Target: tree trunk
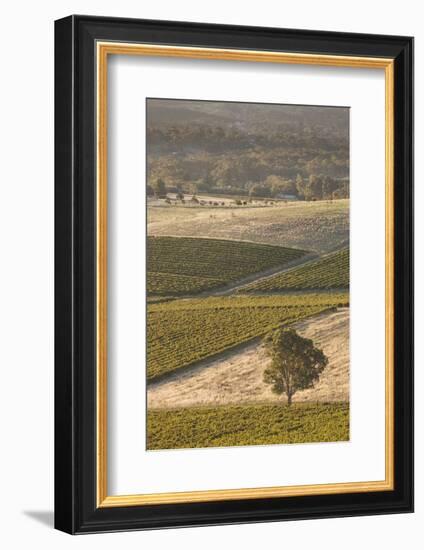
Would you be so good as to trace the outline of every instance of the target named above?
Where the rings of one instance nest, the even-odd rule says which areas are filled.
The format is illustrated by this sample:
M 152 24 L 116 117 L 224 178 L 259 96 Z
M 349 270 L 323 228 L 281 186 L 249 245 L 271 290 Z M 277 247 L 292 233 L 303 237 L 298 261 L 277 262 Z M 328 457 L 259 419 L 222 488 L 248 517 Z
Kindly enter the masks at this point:
M 287 396 L 287 404 L 290 406 L 292 402 L 292 395 L 290 392 Z

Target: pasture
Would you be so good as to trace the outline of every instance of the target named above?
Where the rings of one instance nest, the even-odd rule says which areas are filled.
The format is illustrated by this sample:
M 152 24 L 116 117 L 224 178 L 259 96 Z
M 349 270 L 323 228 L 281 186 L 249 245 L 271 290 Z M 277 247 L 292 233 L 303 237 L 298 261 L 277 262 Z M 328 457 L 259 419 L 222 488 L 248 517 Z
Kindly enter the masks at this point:
M 349 237 L 349 199 L 342 199 L 333 201 L 304 201 L 281 203 L 265 207 L 250 206 L 218 208 L 205 206 L 199 207 L 147 207 L 148 235 L 168 235 L 202 237 L 218 239 L 229 239 L 276 245 L 323 253 L 329 252 L 347 244 Z

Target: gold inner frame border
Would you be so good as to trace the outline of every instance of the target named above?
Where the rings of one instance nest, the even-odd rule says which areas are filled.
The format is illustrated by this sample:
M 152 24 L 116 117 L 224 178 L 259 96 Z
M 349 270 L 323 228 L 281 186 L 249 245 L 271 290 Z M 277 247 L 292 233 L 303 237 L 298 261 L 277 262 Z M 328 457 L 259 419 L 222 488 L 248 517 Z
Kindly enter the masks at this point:
M 394 60 L 390 58 L 381 58 L 227 49 L 97 41 L 96 46 L 97 74 L 96 98 L 97 102 L 97 175 L 96 179 L 97 197 L 97 250 L 96 261 L 97 283 L 97 323 L 96 352 L 97 408 L 96 413 L 97 447 L 96 451 L 97 489 L 97 507 L 111 507 L 203 502 L 248 499 L 386 491 L 394 489 L 394 134 Z M 181 492 L 120 495 L 109 496 L 107 488 L 107 268 L 107 79 L 108 55 L 129 55 L 257 62 L 380 69 L 385 70 L 385 218 L 385 263 L 386 303 L 385 320 L 386 324 L 385 407 L 385 480 L 373 481 L 230 489 Z

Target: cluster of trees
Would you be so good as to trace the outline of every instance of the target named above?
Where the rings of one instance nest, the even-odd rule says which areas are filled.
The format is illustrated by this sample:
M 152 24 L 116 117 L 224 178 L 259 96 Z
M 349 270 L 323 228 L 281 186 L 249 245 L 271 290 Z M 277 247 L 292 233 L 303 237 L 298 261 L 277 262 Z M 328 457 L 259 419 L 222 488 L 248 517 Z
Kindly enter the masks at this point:
M 348 155 L 323 153 L 313 156 L 314 152 L 303 153 L 298 151 L 282 151 L 273 149 L 261 152 L 252 150 L 244 154 L 228 153 L 220 155 L 213 155 L 206 152 L 188 155 L 180 154 L 170 155 L 148 155 L 148 185 L 154 189 L 158 180 L 163 181 L 167 190 L 179 189 L 187 193 L 213 193 L 262 197 L 277 197 L 282 194 L 295 195 L 300 199 L 345 198 L 349 197 L 348 172 Z M 162 195 L 165 189 L 160 189 Z
M 153 179 L 147 186 L 147 196 L 155 196 L 159 198 L 166 198 L 168 192 L 176 192 L 176 199 L 184 200 L 184 193 L 190 193 L 194 195 L 203 192 L 213 194 L 235 195 L 240 196 L 247 195 L 251 198 L 272 198 L 289 199 L 294 197 L 300 200 L 331 200 L 349 197 L 349 178 L 333 178 L 327 175 L 311 175 L 305 178 L 298 174 L 295 180 L 288 179 L 273 175 L 269 176 L 261 183 L 252 183 L 244 188 L 228 186 L 223 188 L 206 185 L 202 182 L 183 183 L 179 182 L 176 187 L 169 185 L 160 177 Z
M 349 197 L 349 179 L 345 178 L 335 179 L 327 175 L 323 176 L 311 175 L 306 179 L 299 176 L 296 179 L 296 188 L 298 197 L 304 200 L 337 199 Z
M 293 196 L 298 195 L 295 180 L 285 178 L 273 174 L 266 177 L 262 183 L 253 184 L 249 189 L 249 197 L 276 197 Z

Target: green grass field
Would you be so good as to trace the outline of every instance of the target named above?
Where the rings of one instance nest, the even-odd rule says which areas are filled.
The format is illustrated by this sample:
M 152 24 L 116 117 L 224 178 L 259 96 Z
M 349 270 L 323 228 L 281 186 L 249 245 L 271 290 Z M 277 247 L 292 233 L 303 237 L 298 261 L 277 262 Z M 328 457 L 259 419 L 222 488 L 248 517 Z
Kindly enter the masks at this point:
M 271 292 L 287 290 L 324 289 L 326 290 L 349 287 L 349 249 L 345 248 L 341 250 L 328 255 L 320 259 L 309 262 L 299 267 L 288 271 L 251 284 L 242 288 L 242 292 Z
M 147 255 L 148 261 L 147 291 L 151 295 L 186 295 L 221 286 L 249 275 L 286 264 L 305 255 L 305 251 L 263 244 L 225 240 L 198 238 L 172 237 L 167 236 L 161 237 L 150 236 L 147 243 L 148 249 Z
M 350 296 L 346 293 L 312 294 L 280 296 L 236 296 L 197 298 L 148 304 L 147 333 L 147 379 L 151 381 L 172 371 L 186 366 L 259 336 L 282 324 L 289 324 L 334 307 L 348 305 Z
M 147 446 L 148 450 L 167 449 L 235 446 L 344 441 L 349 441 L 349 403 L 314 403 L 312 404 L 294 404 L 289 407 L 285 405 L 252 405 L 197 408 L 184 408 L 172 410 L 149 410 L 147 424 Z

